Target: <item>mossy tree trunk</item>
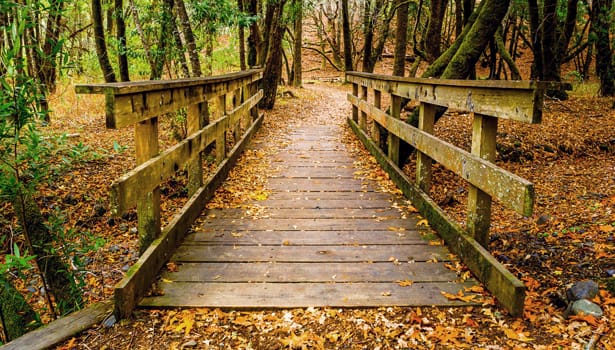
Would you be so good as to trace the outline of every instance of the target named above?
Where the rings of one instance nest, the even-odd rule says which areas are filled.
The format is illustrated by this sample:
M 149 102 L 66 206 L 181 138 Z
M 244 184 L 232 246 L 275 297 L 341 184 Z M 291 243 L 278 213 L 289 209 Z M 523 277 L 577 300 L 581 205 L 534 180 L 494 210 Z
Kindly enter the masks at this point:
M 609 28 L 611 21 L 609 14 L 610 10 L 613 6 L 613 0 L 594 0 L 592 11 L 592 32 L 594 33 L 596 40 L 595 44 L 597 53 L 596 56 L 596 71 L 600 80 L 600 94 L 603 96 L 615 96 L 615 69 L 613 59 L 613 55 L 610 44 L 609 37 Z
M 21 294 L 16 289 L 10 281 L 2 274 L 0 274 L 0 317 L 6 338 L 10 341 L 24 334 L 37 327 L 40 322 L 37 315 Z
M 92 0 L 91 7 L 92 5 L 92 17 L 94 32 L 94 38 L 98 60 L 106 83 L 117 82 L 117 80 L 113 68 L 110 62 L 107 50 L 103 21 L 101 0 Z
M 46 225 L 40 209 L 32 196 L 28 195 L 19 195 L 14 198 L 13 204 L 16 215 L 33 251 L 30 253 L 36 256 L 36 261 L 49 291 L 55 298 L 56 307 L 59 313 L 63 315 L 73 312 L 81 308 L 83 304 L 83 298 L 74 278 L 68 267 L 56 253 L 54 245 L 54 237 Z
M 282 22 L 282 18 L 283 10 L 287 0 L 279 0 L 267 6 L 275 7 L 271 25 L 269 43 L 269 53 L 267 57 L 262 81 L 262 85 L 264 96 L 261 102 L 261 107 L 267 109 L 272 109 L 275 104 L 277 91 L 277 87 L 281 77 L 282 61 L 282 38 L 285 30 L 285 26 Z

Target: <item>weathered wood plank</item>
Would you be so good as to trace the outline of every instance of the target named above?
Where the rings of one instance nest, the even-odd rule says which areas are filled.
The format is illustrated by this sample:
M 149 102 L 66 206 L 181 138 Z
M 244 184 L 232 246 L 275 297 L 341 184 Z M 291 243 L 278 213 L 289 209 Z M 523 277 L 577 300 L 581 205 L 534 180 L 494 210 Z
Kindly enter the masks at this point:
M 403 121 L 395 119 L 378 109 L 361 101 L 354 96 L 348 95 L 350 101 L 359 105 L 359 109 L 368 111 L 370 115 L 388 130 L 447 168 L 490 195 L 509 208 L 514 210 L 523 215 L 530 216 L 533 210 L 534 198 L 534 187 L 532 183 L 518 176 L 500 168 L 496 165 L 453 145 L 411 126 Z
M 163 284 L 164 295 L 146 298 L 141 302 L 141 307 L 213 307 L 237 309 L 268 308 L 338 307 L 406 306 L 410 304 L 414 306 L 450 306 L 473 305 L 477 304 L 449 300 L 442 295 L 441 291 L 455 294 L 473 285 L 470 281 L 463 284 L 441 283 L 417 283 L 407 287 L 402 287 L 395 283 L 235 283 L 199 283 L 181 282 Z
M 275 191 L 270 194 L 267 200 L 260 202 L 264 205 L 270 200 L 313 200 L 318 201 L 339 200 L 344 201 L 359 200 L 363 200 L 367 201 L 372 200 L 379 200 L 390 201 L 392 196 L 382 193 L 373 191 L 373 190 L 369 188 L 366 190 L 351 192 L 301 192 Z
M 1 350 L 21 350 L 25 349 L 32 350 L 40 350 L 50 348 L 58 343 L 71 337 L 82 331 L 87 329 L 98 323 L 102 322 L 107 316 L 111 315 L 113 308 L 113 303 L 110 299 L 106 301 L 95 303 L 82 310 L 70 314 L 60 318 L 42 327 L 28 333 L 0 347 Z
M 177 248 L 172 260 L 178 262 L 386 262 L 390 260 L 398 259 L 402 264 L 411 261 L 426 261 L 434 259 L 441 261 L 450 261 L 448 250 L 442 246 L 414 245 L 332 246 L 240 246 L 183 245 Z
M 267 200 L 254 202 L 256 204 L 271 208 L 285 208 L 328 209 L 350 209 L 363 208 L 367 209 L 378 208 L 388 208 L 391 204 L 390 198 L 376 199 L 305 199 L 299 193 L 294 193 L 291 198 L 283 199 L 275 199 L 280 196 L 274 195 L 270 196 Z
M 267 188 L 274 191 L 307 191 L 314 192 L 327 191 L 336 192 L 361 191 L 367 188 L 368 184 L 363 184 L 359 179 L 335 179 L 327 178 L 323 179 L 317 178 L 312 178 L 308 179 L 302 178 L 269 178 Z
M 274 218 L 311 219 L 319 218 L 324 219 L 341 219 L 396 218 L 401 218 L 403 212 L 397 209 L 388 208 L 384 209 L 353 208 L 343 209 L 338 209 L 322 208 L 318 209 L 312 208 L 275 208 L 263 207 L 262 211 L 255 212 L 254 208 L 243 209 L 239 208 L 233 209 L 214 209 L 204 212 L 204 216 L 211 219 L 214 218 L 226 220 L 231 219 L 251 219 L 255 216 L 265 218 Z
M 189 245 L 195 244 L 240 245 L 284 245 L 288 246 L 295 245 L 347 245 L 351 246 L 362 245 L 414 245 L 429 244 L 428 238 L 439 240 L 439 238 L 429 231 L 422 231 L 427 233 L 424 238 L 419 236 L 418 230 L 399 230 L 368 231 L 238 231 L 234 230 L 222 231 L 197 231 L 186 236 L 184 244 Z
M 417 221 L 412 218 L 404 219 L 393 219 L 389 218 L 379 219 L 348 219 L 344 220 L 338 219 L 284 219 L 278 218 L 276 219 L 248 220 L 233 219 L 235 220 L 224 221 L 207 219 L 199 227 L 204 230 L 266 230 L 270 229 L 281 230 L 312 230 L 328 230 L 332 231 L 339 230 L 378 230 L 387 229 L 387 227 L 399 227 L 411 229 L 416 225 Z
M 392 282 L 409 280 L 415 283 L 430 282 L 450 282 L 457 278 L 456 272 L 449 270 L 442 264 L 432 263 L 394 264 L 390 262 L 384 263 L 228 263 L 181 263 L 177 272 L 163 271 L 162 278 L 174 282 L 229 282 L 233 283 L 242 282 L 292 282 L 296 283 L 317 282 L 373 282 Z
M 352 120 L 348 119 L 349 124 L 357 135 L 404 194 L 429 221 L 431 226 L 446 242 L 451 251 L 458 255 L 473 273 L 514 317 L 522 316 L 525 294 L 525 285 L 520 281 L 492 256 L 489 252 L 463 231 L 459 225 L 450 219 L 446 215 L 429 196 L 413 185 L 407 176 L 394 164 L 386 156 Z
M 534 81 L 484 81 L 405 78 L 369 74 L 354 72 L 347 72 L 346 77 L 347 81 L 364 86 L 393 94 L 397 96 L 450 108 L 460 109 L 505 119 L 510 119 L 528 123 L 540 123 L 542 117 L 543 97 L 547 84 Z
M 350 179 L 354 178 L 356 170 L 347 166 L 345 167 L 313 167 L 303 166 L 301 167 L 296 166 L 292 167 L 288 167 L 279 169 L 279 173 L 269 176 L 272 178 L 327 178 L 343 178 Z
M 239 120 L 246 111 L 257 104 L 264 94 L 261 89 L 258 94 L 252 97 L 241 106 L 235 109 L 222 119 L 217 120 L 159 155 L 148 160 L 125 174 L 111 185 L 111 206 L 114 213 L 121 214 L 130 208 L 142 194 L 152 190 L 179 170 L 187 162 L 195 157 L 216 139 L 217 135 Z
M 254 134 L 262 124 L 264 116 L 260 116 L 245 133 L 243 138 L 235 145 L 228 158 L 219 165 L 215 173 L 210 176 L 205 183 L 191 198 L 182 209 L 164 229 L 161 236 L 152 243 L 135 264 L 129 269 L 124 278 L 115 286 L 114 298 L 116 307 L 115 312 L 119 318 L 129 317 L 162 267 L 168 260 L 174 250 L 204 208 L 208 201 L 225 178 L 238 159 L 240 154 Z

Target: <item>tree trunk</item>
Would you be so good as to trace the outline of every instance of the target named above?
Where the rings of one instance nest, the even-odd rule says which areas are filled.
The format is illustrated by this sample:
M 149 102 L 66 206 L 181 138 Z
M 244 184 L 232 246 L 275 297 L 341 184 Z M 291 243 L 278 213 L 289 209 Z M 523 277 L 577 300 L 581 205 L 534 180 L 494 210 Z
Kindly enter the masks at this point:
M 473 69 L 481 54 L 484 50 L 486 46 L 493 37 L 508 9 L 509 5 L 509 0 L 484 0 L 484 4 L 476 20 L 472 25 L 459 48 L 442 74 L 441 78 L 448 79 L 463 79 L 467 77 Z
M 363 55 L 362 72 L 371 72 L 369 63 L 372 55 L 373 42 L 374 38 L 374 22 L 372 19 L 371 7 L 372 0 L 366 0 L 364 4 L 363 23 L 364 47 L 363 51 Z M 375 8 L 374 11 L 378 11 Z
M 394 57 L 393 75 L 403 77 L 405 72 L 405 61 L 407 45 L 408 16 L 409 6 L 408 0 L 396 0 L 397 14 L 397 18 L 396 39 Z
M 120 74 L 120 79 L 125 82 L 130 81 L 129 72 L 128 60 L 127 56 L 126 35 L 126 27 L 124 19 L 124 9 L 123 0 L 115 0 L 115 14 L 117 31 L 118 49 L 119 68 Z
M 184 77 L 190 77 L 190 72 L 186 58 L 185 53 L 186 51 L 185 46 L 182 40 L 181 35 L 174 15 L 171 21 L 172 31 L 177 52 L 177 56 L 183 76 Z
M 167 55 L 167 48 L 168 44 L 167 42 L 168 34 L 172 33 L 173 23 L 172 24 L 173 18 L 172 11 L 174 4 L 174 0 L 164 0 L 162 4 L 162 11 L 160 21 L 161 24 L 158 48 L 154 57 L 154 69 L 151 73 L 150 80 L 156 80 L 161 79 Z
M 344 52 L 344 68 L 347 72 L 353 70 L 353 59 L 351 30 L 349 16 L 349 8 L 348 0 L 341 0 L 342 16 L 342 24 Z
M 596 38 L 596 71 L 600 80 L 600 94 L 603 96 L 615 96 L 615 86 L 614 82 L 615 76 L 615 68 L 613 65 L 613 54 L 610 46 L 609 35 L 609 30 L 611 21 L 609 14 L 613 4 L 612 0 L 594 0 L 592 11 L 592 30 Z
M 61 49 L 62 42 L 59 39 L 63 8 L 65 4 L 65 0 L 53 0 L 49 7 L 49 13 L 45 30 L 45 36 L 44 43 L 42 46 L 42 50 L 44 57 L 41 61 L 41 65 L 38 74 L 38 78 L 40 83 L 44 84 L 46 92 L 45 90 L 44 92 L 46 96 L 48 92 L 54 92 L 56 87 L 57 67 L 57 57 Z
M 150 71 L 153 71 L 155 66 L 151 51 L 150 45 L 148 40 L 142 28 L 138 13 L 135 5 L 133 0 L 129 0 L 130 7 L 132 12 L 134 24 L 141 41 L 147 60 L 150 66 Z
M 280 80 L 282 64 L 282 39 L 285 28 L 281 20 L 284 7 L 287 0 L 278 0 L 277 3 L 271 3 L 267 6 L 275 7 L 273 16 L 272 14 L 271 31 L 271 36 L 269 42 L 270 52 L 267 58 L 262 81 L 262 87 L 264 91 L 264 96 L 261 102 L 261 107 L 265 109 L 272 109 L 275 104 L 278 84 Z
M 246 70 L 246 62 L 245 39 L 245 30 L 244 26 L 240 23 L 238 25 L 239 55 L 240 67 L 241 71 Z M 243 0 L 237 0 L 237 3 L 239 11 L 243 13 L 244 11 L 244 7 Z
M 37 264 L 49 289 L 49 292 L 54 296 L 57 309 L 62 316 L 80 309 L 83 305 L 83 301 L 81 293 L 68 266 L 54 252 L 54 238 L 45 223 L 38 205 L 30 195 L 17 195 L 13 202 L 14 209 L 32 250 L 32 254 L 36 256 Z
M 37 315 L 21 294 L 15 288 L 11 282 L 2 274 L 0 274 L 0 316 L 1 324 L 8 341 L 15 339 L 35 328 L 41 323 Z
M 258 59 L 260 56 L 260 52 L 262 48 L 262 43 L 258 23 L 259 22 L 255 21 L 250 25 L 250 33 L 248 37 L 248 53 L 247 64 L 250 68 L 258 65 L 261 63 Z M 248 0 L 248 13 L 252 16 L 256 16 L 258 13 L 257 9 L 258 7 L 258 0 Z
M 274 26 L 277 26 L 277 22 L 275 21 L 276 11 L 278 5 L 275 0 L 268 3 L 266 8 L 264 20 L 264 27 L 263 34 L 262 47 L 259 53 L 259 62 L 262 63 L 266 61 L 270 55 L 269 52 L 271 45 L 270 39 L 273 37 L 273 33 L 275 30 Z
M 292 78 L 293 86 L 298 87 L 302 87 L 302 53 L 303 33 L 302 29 L 303 15 L 303 0 L 295 0 L 296 4 L 296 16 L 294 24 L 294 35 L 293 74 L 294 76 Z
M 116 82 L 117 80 L 109 59 L 106 44 L 103 22 L 101 0 L 92 0 L 92 16 L 94 32 L 95 45 L 99 63 L 106 83 Z
M 428 43 L 425 48 L 425 53 L 426 53 L 428 62 L 432 62 L 439 57 L 441 53 L 442 29 L 443 21 L 446 10 L 448 4 L 448 0 L 431 0 L 431 13 L 427 29 L 425 41 Z
M 192 70 L 192 77 L 200 77 L 202 74 L 199 56 L 199 52 L 197 47 L 195 38 L 188 15 L 186 9 L 184 0 L 175 0 L 175 3 L 180 24 L 185 41 L 189 56 Z
M 463 0 L 455 0 L 455 38 L 459 37 L 463 29 L 464 24 L 463 13 Z

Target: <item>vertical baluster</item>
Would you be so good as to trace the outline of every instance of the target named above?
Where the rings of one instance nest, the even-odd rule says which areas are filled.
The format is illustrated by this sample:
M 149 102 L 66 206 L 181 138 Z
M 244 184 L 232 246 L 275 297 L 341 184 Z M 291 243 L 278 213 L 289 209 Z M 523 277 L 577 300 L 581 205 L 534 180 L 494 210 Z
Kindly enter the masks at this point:
M 193 104 L 187 107 L 187 134 L 191 135 L 200 130 L 209 123 L 209 118 L 208 103 L 204 101 L 203 103 Z M 202 152 L 200 152 L 193 160 L 189 161 L 187 166 L 188 172 L 188 195 L 191 196 L 202 186 L 203 182 Z
M 142 253 L 148 248 L 152 241 L 160 235 L 161 230 L 160 207 L 160 190 L 157 186 L 152 192 L 146 193 L 140 198 L 137 201 L 138 231 L 139 236 L 140 252 Z M 137 165 L 141 164 L 158 155 L 159 151 L 158 138 L 158 118 L 155 117 L 148 120 L 142 121 L 135 125 L 135 139 L 136 159 Z
M 400 166 L 400 158 L 399 149 L 400 143 L 399 138 L 391 133 L 388 133 L 388 156 L 396 165 Z M 393 118 L 400 119 L 401 105 L 401 97 L 391 94 L 391 115 Z
M 417 150 L 416 179 L 417 184 L 425 193 L 429 193 L 432 183 L 432 170 L 431 165 L 432 161 L 430 157 Z M 419 129 L 431 134 L 432 134 L 434 130 L 435 110 L 435 106 L 433 105 L 421 102 L 420 106 L 419 115 Z

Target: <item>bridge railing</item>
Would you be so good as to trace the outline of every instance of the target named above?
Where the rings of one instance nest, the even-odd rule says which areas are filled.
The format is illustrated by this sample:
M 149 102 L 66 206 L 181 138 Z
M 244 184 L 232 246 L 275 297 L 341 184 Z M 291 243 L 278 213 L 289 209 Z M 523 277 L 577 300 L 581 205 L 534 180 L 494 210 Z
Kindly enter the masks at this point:
M 111 185 L 111 206 L 113 213 L 120 215 L 136 205 L 141 256 L 115 289 L 115 302 L 116 314 L 120 317 L 126 317 L 131 313 L 156 277 L 160 269 L 171 255 L 218 186 L 226 177 L 246 143 L 262 123 L 263 117 L 258 114 L 257 105 L 264 93 L 256 85 L 262 77 L 262 70 L 252 70 L 213 77 L 84 85 L 76 85 L 77 94 L 105 94 L 107 128 L 113 129 L 134 126 L 135 134 L 136 167 L 125 174 Z M 181 170 L 187 171 L 187 190 L 190 198 L 179 212 L 175 214 L 163 229 L 161 225 L 161 200 L 160 185 Z M 168 113 L 175 113 L 181 109 L 186 109 L 187 137 L 164 151 L 159 151 L 159 118 Z M 203 163 L 203 152 L 211 144 L 215 144 L 217 168 L 204 182 Z M 227 135 L 233 138 L 233 148 L 227 151 Z
M 353 85 L 353 93 L 347 96 L 353 106 L 352 117 L 348 122 L 400 188 L 439 233 L 449 246 L 512 314 L 518 316 L 522 314 L 525 294 L 525 286 L 491 256 L 485 248 L 488 244 L 492 199 L 496 200 L 503 205 L 525 216 L 531 215 L 534 203 L 534 187 L 532 183 L 495 165 L 496 151 L 496 138 L 498 119 L 509 119 L 526 123 L 540 123 L 542 115 L 543 97 L 547 84 L 525 81 L 478 81 L 402 78 L 354 72 L 348 72 L 345 79 Z M 446 213 L 428 196 L 432 183 L 432 161 L 437 162 L 466 180 L 469 184 L 466 230 L 447 217 Z M 436 112 L 440 106 L 468 112 L 473 116 L 471 153 L 433 136 Z M 414 180 L 410 180 L 400 169 L 399 142 L 400 138 L 416 149 L 416 174 Z M 419 124 L 417 129 L 399 118 L 402 98 L 419 101 Z M 382 93 L 390 94 L 391 105 L 388 113 L 382 109 Z M 386 129 L 388 150 L 380 150 L 380 130 Z M 373 91 L 373 103 L 368 102 L 368 90 Z M 372 130 L 368 130 L 368 119 L 372 120 Z

